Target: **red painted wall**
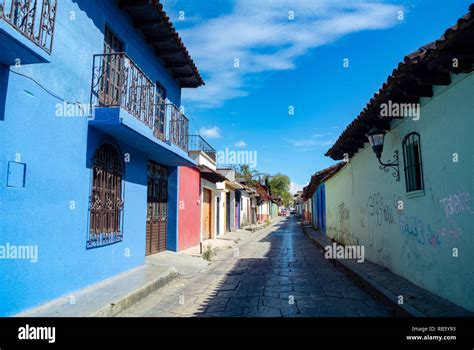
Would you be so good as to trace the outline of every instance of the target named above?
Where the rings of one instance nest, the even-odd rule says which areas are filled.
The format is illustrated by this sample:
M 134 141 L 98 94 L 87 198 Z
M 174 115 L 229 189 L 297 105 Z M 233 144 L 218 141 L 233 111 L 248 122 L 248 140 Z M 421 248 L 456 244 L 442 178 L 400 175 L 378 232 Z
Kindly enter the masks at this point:
M 190 167 L 179 167 L 179 192 L 178 215 L 178 251 L 183 250 L 196 245 L 200 243 L 201 224 L 200 181 L 200 173 L 198 169 Z

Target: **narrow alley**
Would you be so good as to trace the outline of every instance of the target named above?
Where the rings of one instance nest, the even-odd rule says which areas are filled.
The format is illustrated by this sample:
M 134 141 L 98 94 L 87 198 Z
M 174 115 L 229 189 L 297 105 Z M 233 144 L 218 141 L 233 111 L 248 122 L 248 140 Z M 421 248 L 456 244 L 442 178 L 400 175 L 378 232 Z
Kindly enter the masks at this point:
M 275 225 L 256 234 L 243 243 L 238 249 L 224 251 L 216 257 L 207 270 L 194 275 L 179 278 L 167 286 L 155 292 L 120 316 L 133 317 L 139 316 L 154 317 L 207 316 L 236 317 L 269 317 L 294 316 L 298 317 L 377 316 L 391 316 L 391 311 L 358 287 L 342 272 L 338 270 L 325 258 L 323 253 L 306 237 L 294 216 L 282 220 Z

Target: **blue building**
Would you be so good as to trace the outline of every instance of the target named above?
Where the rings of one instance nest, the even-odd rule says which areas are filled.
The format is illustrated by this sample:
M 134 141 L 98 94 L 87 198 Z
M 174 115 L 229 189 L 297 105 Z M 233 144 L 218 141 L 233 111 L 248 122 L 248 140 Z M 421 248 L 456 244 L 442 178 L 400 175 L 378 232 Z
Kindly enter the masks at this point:
M 11 315 L 143 264 L 145 256 L 164 250 L 177 250 L 177 235 L 179 172 L 181 166 L 195 166 L 194 161 L 188 155 L 188 120 L 180 108 L 181 88 L 197 88 L 204 83 L 185 46 L 158 1 L 90 0 L 6 0 L 0 8 L 0 316 Z
M 343 168 L 345 164 L 343 161 L 330 167 L 315 173 L 311 178 L 310 182 L 304 189 L 302 194 L 304 201 L 309 209 L 309 213 L 306 213 L 307 218 L 317 230 L 326 235 L 326 197 L 325 182 L 338 173 Z

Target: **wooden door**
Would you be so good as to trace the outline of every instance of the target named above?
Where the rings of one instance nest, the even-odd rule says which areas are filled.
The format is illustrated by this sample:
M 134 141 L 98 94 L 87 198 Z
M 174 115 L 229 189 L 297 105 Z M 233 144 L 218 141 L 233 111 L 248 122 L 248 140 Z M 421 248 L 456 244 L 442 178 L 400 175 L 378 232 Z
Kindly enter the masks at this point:
M 209 189 L 204 189 L 203 194 L 203 218 L 202 222 L 203 228 L 203 233 L 204 239 L 210 239 L 212 238 L 211 229 L 211 217 L 212 213 L 211 209 L 212 197 L 212 193 Z
M 224 221 L 223 230 L 223 234 L 227 233 L 226 232 L 227 222 L 227 214 L 226 216 L 227 208 L 227 197 L 225 196 L 223 196 L 223 214 L 222 212 L 223 218 L 223 223 Z
M 146 232 L 146 255 L 154 254 L 166 250 L 167 219 L 168 213 L 167 207 L 168 193 L 168 172 L 166 168 L 153 162 L 149 162 L 148 167 L 148 206 Z
M 226 195 L 226 232 L 230 232 L 231 230 L 231 196 L 230 192 L 227 192 Z
M 216 232 L 217 236 L 220 235 L 220 209 L 221 211 L 220 204 L 220 198 L 219 194 L 216 198 L 216 209 L 217 207 L 216 214 Z

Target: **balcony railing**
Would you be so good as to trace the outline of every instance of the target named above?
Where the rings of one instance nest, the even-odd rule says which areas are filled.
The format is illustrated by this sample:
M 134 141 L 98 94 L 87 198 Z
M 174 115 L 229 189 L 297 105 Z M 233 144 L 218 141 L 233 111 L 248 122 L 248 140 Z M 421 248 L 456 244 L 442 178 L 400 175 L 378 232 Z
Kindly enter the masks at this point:
M 205 141 L 201 136 L 197 135 L 190 135 L 189 138 L 189 151 L 201 151 L 208 155 L 212 160 L 216 161 L 216 150 Z
M 137 119 L 153 130 L 154 136 L 163 141 L 172 143 L 186 151 L 188 150 L 188 137 L 189 121 L 178 107 L 162 99 L 156 86 L 134 62 L 124 53 L 117 53 L 113 54 L 102 54 L 94 56 L 91 107 L 121 107 Z
M 165 116 L 165 120 L 169 120 L 169 133 L 168 140 L 184 150 L 188 152 L 188 141 L 189 121 L 179 108 L 173 104 L 167 103 L 164 104 Z
M 57 0 L 0 0 L 0 19 L 4 20 L 29 39 L 47 52 L 51 54 L 54 35 L 57 9 Z

